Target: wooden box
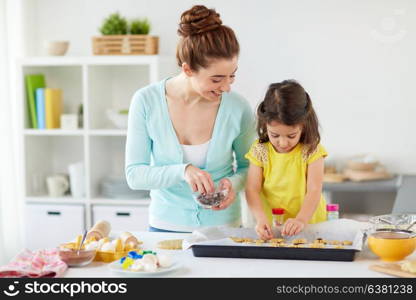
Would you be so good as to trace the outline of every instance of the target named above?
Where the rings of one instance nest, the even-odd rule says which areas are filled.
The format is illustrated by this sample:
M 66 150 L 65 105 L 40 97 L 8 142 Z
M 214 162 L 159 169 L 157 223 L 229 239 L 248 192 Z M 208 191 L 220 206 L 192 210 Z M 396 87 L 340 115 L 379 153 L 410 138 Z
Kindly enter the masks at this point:
M 93 49 L 93 54 L 96 55 L 153 55 L 158 54 L 158 45 L 159 39 L 157 36 L 145 35 L 105 35 L 107 36 L 92 37 Z

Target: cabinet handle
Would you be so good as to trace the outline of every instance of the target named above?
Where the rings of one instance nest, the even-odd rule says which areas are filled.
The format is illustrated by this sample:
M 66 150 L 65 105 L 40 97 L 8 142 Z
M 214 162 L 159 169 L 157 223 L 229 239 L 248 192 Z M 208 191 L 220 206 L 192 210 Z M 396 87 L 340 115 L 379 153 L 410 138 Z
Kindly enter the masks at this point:
M 119 216 L 130 216 L 130 213 L 128 212 L 116 212 L 116 215 Z
M 47 214 L 50 215 L 61 215 L 61 212 L 57 211 L 48 211 Z

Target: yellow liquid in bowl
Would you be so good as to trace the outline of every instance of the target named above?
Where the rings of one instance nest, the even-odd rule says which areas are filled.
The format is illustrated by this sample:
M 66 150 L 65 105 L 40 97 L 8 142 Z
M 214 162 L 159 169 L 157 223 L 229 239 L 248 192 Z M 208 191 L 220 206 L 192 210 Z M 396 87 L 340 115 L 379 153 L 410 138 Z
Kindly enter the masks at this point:
M 391 262 L 398 261 L 402 260 L 409 255 L 412 254 L 416 247 L 416 237 L 410 237 L 406 234 L 397 232 L 378 232 L 373 234 L 368 237 L 368 244 L 371 251 L 378 256 L 384 261 Z

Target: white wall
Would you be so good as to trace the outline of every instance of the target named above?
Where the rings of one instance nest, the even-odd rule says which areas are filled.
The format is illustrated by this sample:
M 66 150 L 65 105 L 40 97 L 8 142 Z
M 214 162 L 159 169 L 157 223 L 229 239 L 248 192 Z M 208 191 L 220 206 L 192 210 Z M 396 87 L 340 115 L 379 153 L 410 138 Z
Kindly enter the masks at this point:
M 217 9 L 226 25 L 230 25 L 237 33 L 242 48 L 235 89 L 249 99 L 254 107 L 262 97 L 269 83 L 291 78 L 299 80 L 311 95 L 322 125 L 323 141 L 333 159 L 344 158 L 353 154 L 370 152 L 376 155 L 392 171 L 399 172 L 416 173 L 416 140 L 413 133 L 416 126 L 416 107 L 414 86 L 416 63 L 414 56 L 416 52 L 416 1 L 410 0 L 300 0 L 288 1 L 280 0 L 260 1 L 226 0 L 197 1 L 185 0 L 113 0 L 26 0 L 28 30 L 27 49 L 29 54 L 43 55 L 43 41 L 55 39 L 67 39 L 72 42 L 68 55 L 91 55 L 91 36 L 99 34 L 98 29 L 103 19 L 112 12 L 117 11 L 129 18 L 136 17 L 148 17 L 154 25 L 152 33 L 161 37 L 160 54 L 171 57 L 174 67 L 174 56 L 177 39 L 176 31 L 180 13 L 195 4 L 201 3 Z

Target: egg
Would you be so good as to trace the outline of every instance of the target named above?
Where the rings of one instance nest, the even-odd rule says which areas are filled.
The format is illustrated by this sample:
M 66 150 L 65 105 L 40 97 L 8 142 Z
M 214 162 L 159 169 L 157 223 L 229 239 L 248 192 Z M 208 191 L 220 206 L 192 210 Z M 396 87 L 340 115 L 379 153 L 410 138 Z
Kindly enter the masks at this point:
M 137 248 L 134 242 L 129 242 L 124 246 L 124 250 L 129 251 L 134 249 Z
M 111 241 L 111 244 L 115 246 L 114 247 L 115 251 L 123 251 L 123 246 L 121 240 L 122 239 L 117 238 L 119 239 L 115 239 Z
M 152 254 L 145 254 L 142 258 L 143 263 L 152 263 L 156 265 L 157 265 L 158 261 L 158 259 L 156 255 Z
M 133 271 L 137 271 L 135 272 L 143 270 L 144 268 L 143 264 L 141 260 L 137 260 L 133 263 L 134 264 L 130 266 L 130 269 Z
M 147 262 L 143 262 L 144 270 L 144 271 L 149 272 L 154 272 L 157 270 L 157 266 L 156 263 Z
M 98 248 L 101 249 L 102 245 L 110 241 L 109 240 L 106 236 L 105 238 L 100 239 L 98 242 Z
M 165 254 L 159 254 L 157 255 L 158 261 L 158 265 L 159 263 L 160 267 L 170 267 L 172 264 L 172 260 L 170 256 Z
M 110 242 L 108 242 L 102 245 L 100 250 L 102 251 L 106 251 L 113 252 L 115 251 L 115 245 Z
M 86 251 L 87 250 L 93 250 L 98 248 L 98 242 L 94 241 L 93 241 L 89 243 L 85 246 Z

